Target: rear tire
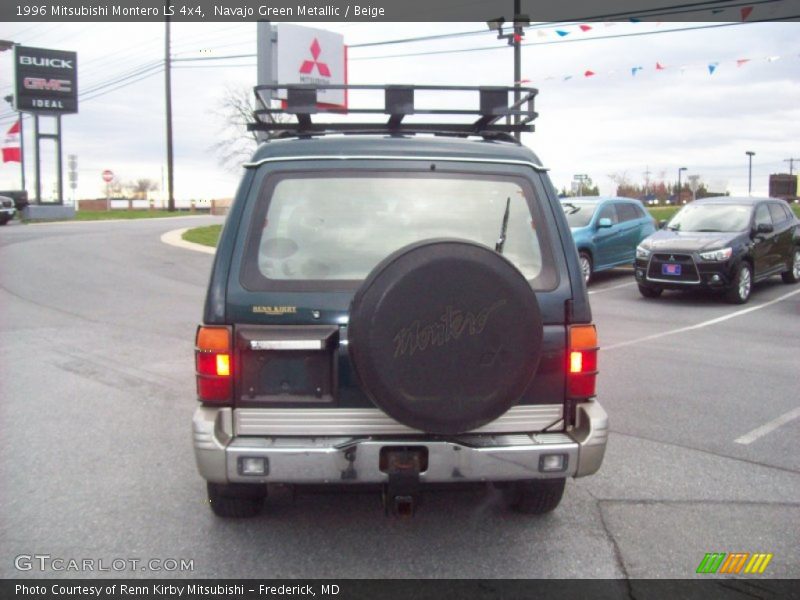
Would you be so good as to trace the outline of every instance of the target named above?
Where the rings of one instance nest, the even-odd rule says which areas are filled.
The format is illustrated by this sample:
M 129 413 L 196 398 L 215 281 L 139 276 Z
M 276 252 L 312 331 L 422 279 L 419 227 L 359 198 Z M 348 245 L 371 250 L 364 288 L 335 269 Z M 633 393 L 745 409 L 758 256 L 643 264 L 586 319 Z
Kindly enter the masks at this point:
M 528 514 L 543 514 L 553 511 L 559 504 L 563 495 L 566 479 L 561 478 L 557 479 L 539 479 L 514 482 L 507 491 L 511 508 L 517 512 Z
M 581 251 L 579 254 L 579 259 L 581 270 L 586 285 L 588 285 L 592 277 L 593 271 L 593 264 L 591 256 L 587 252 Z
M 646 298 L 658 298 L 663 293 L 663 288 L 657 287 L 647 286 L 639 284 L 638 288 L 641 295 Z
M 207 482 L 208 500 L 211 508 L 216 516 L 226 518 L 250 518 L 258 515 L 262 510 L 267 494 L 266 485 L 244 484 L 222 484 Z
M 736 304 L 744 304 L 749 300 L 752 290 L 752 269 L 749 263 L 743 261 L 737 268 L 736 274 L 726 294 L 726 300 L 731 303 Z
M 784 283 L 791 284 L 797 283 L 800 279 L 800 247 L 795 247 L 792 252 L 792 258 L 789 270 L 782 274 L 782 279 Z

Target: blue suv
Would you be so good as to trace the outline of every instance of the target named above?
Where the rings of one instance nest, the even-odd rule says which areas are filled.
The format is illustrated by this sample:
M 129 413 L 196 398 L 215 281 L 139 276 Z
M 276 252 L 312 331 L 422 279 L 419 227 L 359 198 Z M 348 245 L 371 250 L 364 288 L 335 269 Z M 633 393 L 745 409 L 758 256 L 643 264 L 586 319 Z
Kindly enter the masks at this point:
M 636 248 L 642 240 L 656 231 L 655 222 L 638 200 L 618 197 L 575 197 L 561 199 L 561 204 L 571 230 L 579 255 L 582 272 L 587 285 L 594 272 L 606 270 L 621 265 L 633 265 L 635 258 Z

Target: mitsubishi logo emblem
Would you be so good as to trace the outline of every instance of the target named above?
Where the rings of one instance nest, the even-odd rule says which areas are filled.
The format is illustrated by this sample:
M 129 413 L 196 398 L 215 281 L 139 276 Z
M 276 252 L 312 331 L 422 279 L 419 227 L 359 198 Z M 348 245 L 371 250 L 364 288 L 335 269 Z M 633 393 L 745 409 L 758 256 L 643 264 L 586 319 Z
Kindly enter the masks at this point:
M 315 66 L 316 66 L 320 76 L 327 77 L 331 77 L 331 72 L 327 64 L 318 60 L 321 53 L 321 49 L 317 39 L 315 37 L 310 47 L 310 50 L 313 60 L 304 60 L 299 71 L 302 74 L 311 74 Z

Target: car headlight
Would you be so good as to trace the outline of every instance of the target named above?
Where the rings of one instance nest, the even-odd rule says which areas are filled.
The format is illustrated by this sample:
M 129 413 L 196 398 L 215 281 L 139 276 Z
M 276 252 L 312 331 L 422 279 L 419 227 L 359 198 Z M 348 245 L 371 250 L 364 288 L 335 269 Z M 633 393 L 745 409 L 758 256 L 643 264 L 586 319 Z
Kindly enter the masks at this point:
M 732 254 L 732 248 L 728 247 L 717 250 L 699 253 L 699 255 L 703 260 L 710 261 L 714 261 L 719 262 L 728 260 Z
M 643 244 L 640 244 L 636 249 L 636 258 L 645 259 L 649 257 L 651 253 L 651 250 Z

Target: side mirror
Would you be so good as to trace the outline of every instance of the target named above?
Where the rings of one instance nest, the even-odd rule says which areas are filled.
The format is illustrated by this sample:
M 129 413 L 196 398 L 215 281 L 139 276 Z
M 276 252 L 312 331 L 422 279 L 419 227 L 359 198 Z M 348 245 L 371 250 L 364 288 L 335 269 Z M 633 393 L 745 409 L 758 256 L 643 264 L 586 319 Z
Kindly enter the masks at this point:
M 597 227 L 600 228 L 608 228 L 612 227 L 613 224 L 610 218 L 600 218 L 597 223 Z
M 755 229 L 756 234 L 766 234 L 771 233 L 775 230 L 771 223 L 761 223 L 756 226 L 756 231 Z
M 662 219 L 658 221 L 658 225 L 659 229 L 661 229 L 665 228 L 668 222 L 668 220 L 664 219 Z

